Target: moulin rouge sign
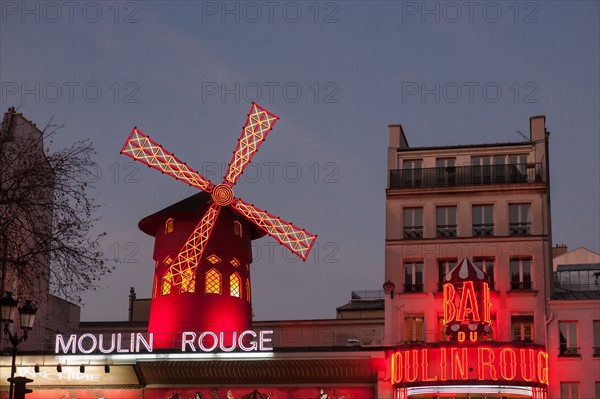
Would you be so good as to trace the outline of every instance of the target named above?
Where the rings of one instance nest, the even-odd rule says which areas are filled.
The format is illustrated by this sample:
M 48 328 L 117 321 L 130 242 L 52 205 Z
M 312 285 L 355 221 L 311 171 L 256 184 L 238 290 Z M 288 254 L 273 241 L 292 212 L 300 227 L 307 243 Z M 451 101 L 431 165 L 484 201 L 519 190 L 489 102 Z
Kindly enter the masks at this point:
M 142 353 L 152 352 L 154 347 L 154 334 L 129 333 L 131 334 L 114 333 L 105 335 L 87 333 L 79 336 L 74 334 L 69 336 L 57 334 L 55 338 L 55 354 L 85 354 L 98 353 L 109 354 Z M 182 332 L 180 337 L 181 351 L 189 353 L 200 352 L 211 353 L 216 351 L 231 352 L 239 349 L 244 352 L 269 351 L 274 350 L 271 346 L 273 330 L 256 331 L 248 330 L 240 333 L 234 332 L 226 334 L 222 332 L 218 333 L 207 331 L 202 333 L 188 332 Z
M 449 342 L 408 347 L 402 350 L 396 350 L 391 356 L 391 385 L 417 382 L 424 383 L 430 382 L 441 383 L 448 381 L 501 381 L 505 383 L 516 382 L 540 386 L 548 386 L 548 354 L 541 345 L 517 345 L 478 340 L 491 332 L 491 311 L 492 305 L 487 277 L 484 272 L 466 258 L 445 276 L 442 305 L 444 330 Z

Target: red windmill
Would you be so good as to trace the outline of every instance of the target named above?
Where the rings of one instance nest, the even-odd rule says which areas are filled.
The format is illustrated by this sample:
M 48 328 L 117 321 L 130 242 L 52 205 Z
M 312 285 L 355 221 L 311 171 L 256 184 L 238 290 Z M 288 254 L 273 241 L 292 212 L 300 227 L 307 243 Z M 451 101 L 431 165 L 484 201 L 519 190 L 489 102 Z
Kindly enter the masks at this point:
M 197 207 L 192 214 L 186 212 L 180 224 L 177 218 L 169 218 L 151 233 L 156 236 L 154 255 L 156 262 L 152 303 L 148 331 L 154 333 L 155 347 L 173 347 L 178 345 L 172 338 L 182 331 L 211 331 L 217 333 L 240 332 L 251 328 L 251 305 L 249 268 L 252 258 L 249 240 L 261 236 L 255 232 L 262 230 L 274 238 L 302 259 L 306 259 L 315 241 L 316 236 L 289 223 L 234 196 L 233 187 L 278 119 L 276 115 L 253 103 L 222 184 L 215 185 L 182 162 L 135 127 L 120 152 L 205 192 L 180 202 L 192 203 Z M 260 230 L 243 228 L 257 225 Z M 194 222 L 189 224 L 191 214 Z

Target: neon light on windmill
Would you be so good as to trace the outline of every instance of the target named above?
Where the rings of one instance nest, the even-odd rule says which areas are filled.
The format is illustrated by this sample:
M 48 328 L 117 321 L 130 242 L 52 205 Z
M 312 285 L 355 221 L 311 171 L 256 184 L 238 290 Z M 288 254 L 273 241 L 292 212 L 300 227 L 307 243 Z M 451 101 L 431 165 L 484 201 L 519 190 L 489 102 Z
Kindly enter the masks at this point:
M 272 237 L 303 260 L 306 260 L 317 236 L 240 199 L 235 197 L 233 187 L 279 118 L 253 102 L 227 171 L 221 183 L 216 185 L 191 168 L 135 127 L 122 148 L 121 153 L 130 157 L 174 178 L 209 194 L 210 198 L 196 226 L 178 252 L 169 257 L 162 254 L 159 260 L 168 258 L 170 262 L 162 261 L 161 274 L 157 271 L 161 297 L 194 293 L 198 295 L 205 295 L 225 297 L 224 293 L 248 303 L 250 297 L 249 282 L 246 272 L 242 275 L 220 274 L 225 264 L 235 268 L 241 263 L 238 259 L 247 264 L 250 260 L 238 257 L 228 258 L 230 254 L 221 252 L 205 254 L 215 227 L 219 218 L 239 218 L 232 223 L 231 234 L 235 237 L 242 238 L 246 231 L 240 222 L 247 220 Z M 162 312 L 162 317 L 167 317 L 165 312 L 173 313 L 170 318 L 181 317 L 182 312 L 173 301 L 169 309 Z M 161 233 L 165 232 L 165 240 L 173 240 L 177 233 L 172 220 L 170 229 L 161 227 Z M 198 267 L 204 260 L 217 269 L 209 267 L 199 274 Z M 197 310 L 189 302 L 185 302 L 190 314 Z M 224 207 L 230 210 L 227 217 L 221 212 Z M 230 284 L 230 289 L 220 287 L 226 283 Z M 219 240 L 228 240 L 217 233 Z M 189 300 L 181 298 L 181 303 Z M 224 308 L 223 312 L 232 311 Z M 197 288 L 198 283 L 204 286 Z M 215 313 L 209 312 L 213 318 Z

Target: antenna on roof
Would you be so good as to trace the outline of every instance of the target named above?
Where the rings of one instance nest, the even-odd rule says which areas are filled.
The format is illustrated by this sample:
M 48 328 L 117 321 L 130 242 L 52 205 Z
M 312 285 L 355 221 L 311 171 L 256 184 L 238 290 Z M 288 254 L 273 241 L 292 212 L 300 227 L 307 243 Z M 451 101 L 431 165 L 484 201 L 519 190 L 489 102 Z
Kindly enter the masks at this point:
M 523 141 L 525 142 L 529 142 L 530 140 L 527 136 L 518 130 L 516 130 L 517 133 L 523 137 Z

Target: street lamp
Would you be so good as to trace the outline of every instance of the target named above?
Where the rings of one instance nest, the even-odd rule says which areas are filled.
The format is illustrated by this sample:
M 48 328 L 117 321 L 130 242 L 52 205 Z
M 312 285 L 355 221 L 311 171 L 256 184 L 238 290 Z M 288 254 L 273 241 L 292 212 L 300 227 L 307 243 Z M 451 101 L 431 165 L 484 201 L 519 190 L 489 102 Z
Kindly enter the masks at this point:
M 19 337 L 16 332 L 12 333 L 8 326 L 14 322 L 18 301 L 12 297 L 12 292 L 7 292 L 5 297 L 0 300 L 0 313 L 4 327 L 4 333 L 7 335 L 12 346 L 12 361 L 9 394 L 9 399 L 13 399 L 13 380 L 16 369 L 16 360 L 17 348 L 20 343 L 27 340 L 28 335 L 28 331 L 32 330 L 37 308 L 32 305 L 30 300 L 26 300 L 24 305 L 18 309 L 20 318 L 20 324 L 23 334 Z
M 390 297 L 393 298 L 394 291 L 395 287 L 395 285 L 392 281 L 388 279 L 383 285 L 383 289 L 385 293 L 390 294 Z

